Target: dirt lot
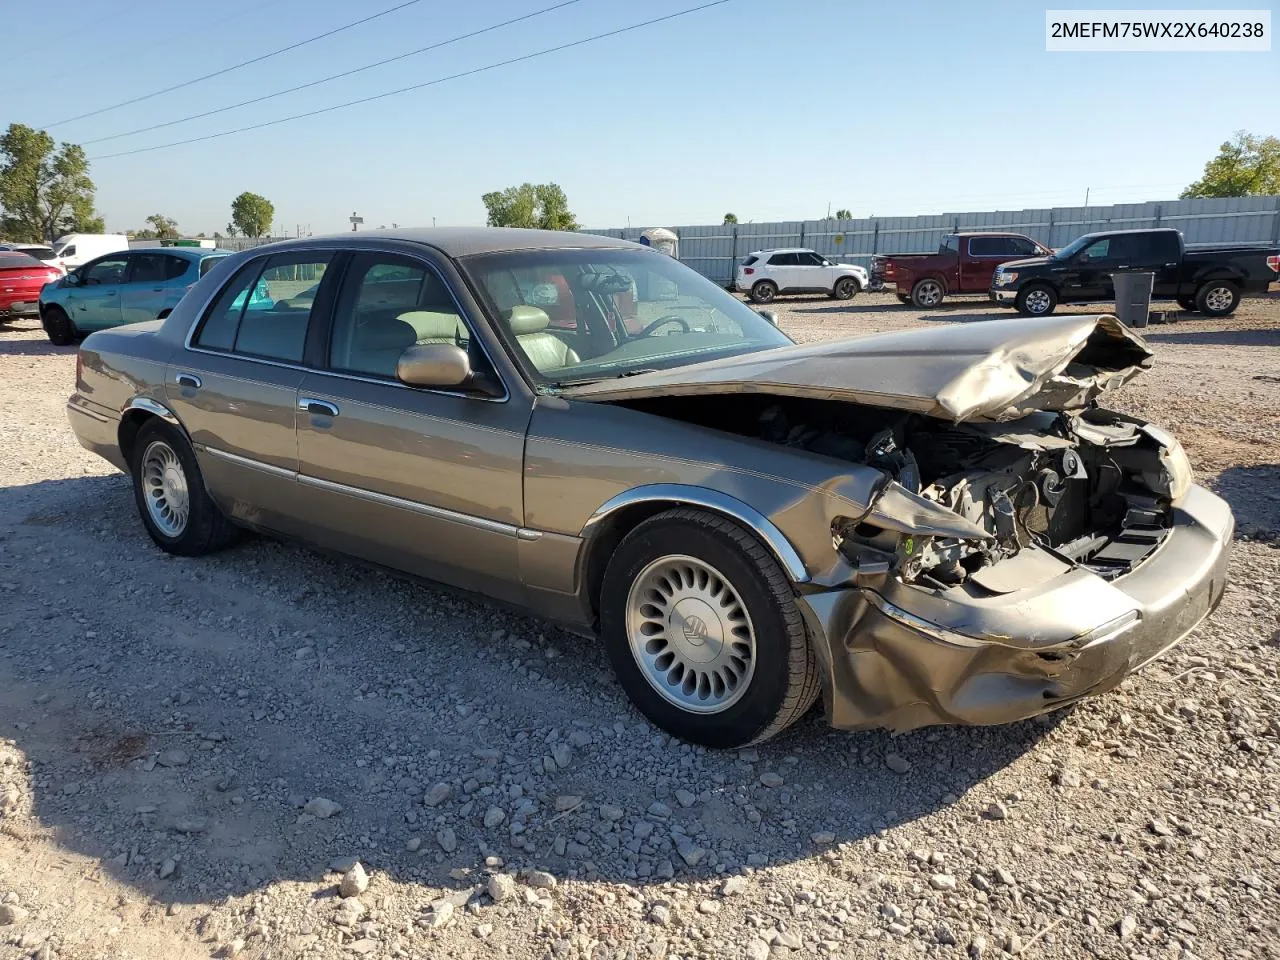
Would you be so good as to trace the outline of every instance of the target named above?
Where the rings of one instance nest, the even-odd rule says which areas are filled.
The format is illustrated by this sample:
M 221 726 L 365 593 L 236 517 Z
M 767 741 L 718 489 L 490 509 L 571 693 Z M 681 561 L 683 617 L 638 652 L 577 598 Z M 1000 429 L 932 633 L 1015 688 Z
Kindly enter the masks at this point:
M 476 601 L 259 538 L 209 560 L 173 560 L 152 547 L 135 515 L 128 480 L 77 446 L 62 411 L 74 374 L 74 352 L 50 347 L 31 323 L 0 332 L 0 959 L 258 957 L 752 958 L 781 957 L 1280 957 L 1280 296 L 1273 294 L 1224 321 L 1190 320 L 1149 328 L 1159 364 L 1117 402 L 1176 430 L 1205 480 L 1231 500 L 1240 524 L 1231 584 L 1218 614 L 1177 650 L 1108 696 L 1039 721 L 998 729 L 935 729 L 904 735 L 831 733 L 816 712 L 776 742 L 740 753 L 714 754 L 669 741 L 629 708 L 595 645 Z M 993 316 L 984 300 L 969 300 L 923 315 L 884 295 L 780 302 L 781 325 L 800 341 Z

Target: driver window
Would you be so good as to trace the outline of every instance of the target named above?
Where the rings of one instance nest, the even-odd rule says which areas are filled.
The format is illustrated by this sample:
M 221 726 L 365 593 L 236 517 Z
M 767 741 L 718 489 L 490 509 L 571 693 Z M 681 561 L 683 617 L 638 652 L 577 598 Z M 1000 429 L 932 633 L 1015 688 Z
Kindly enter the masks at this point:
M 1085 249 L 1081 257 L 1082 260 L 1093 261 L 1104 260 L 1108 258 L 1112 241 L 1111 238 L 1105 238 L 1092 244 Z
M 118 284 L 122 282 L 128 262 L 125 256 L 107 258 L 96 262 L 85 268 L 82 275 L 82 283 L 86 285 L 99 285 Z

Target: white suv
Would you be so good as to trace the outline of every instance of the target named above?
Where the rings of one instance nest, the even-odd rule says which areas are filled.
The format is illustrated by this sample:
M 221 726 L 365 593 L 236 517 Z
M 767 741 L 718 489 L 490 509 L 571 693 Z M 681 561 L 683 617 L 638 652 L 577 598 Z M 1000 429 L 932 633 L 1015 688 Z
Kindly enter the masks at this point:
M 836 299 L 847 300 L 868 286 L 868 274 L 864 267 L 833 262 L 811 250 L 794 248 L 752 252 L 738 267 L 734 285 L 736 290 L 747 294 L 756 303 L 769 303 L 780 293 L 825 293 Z

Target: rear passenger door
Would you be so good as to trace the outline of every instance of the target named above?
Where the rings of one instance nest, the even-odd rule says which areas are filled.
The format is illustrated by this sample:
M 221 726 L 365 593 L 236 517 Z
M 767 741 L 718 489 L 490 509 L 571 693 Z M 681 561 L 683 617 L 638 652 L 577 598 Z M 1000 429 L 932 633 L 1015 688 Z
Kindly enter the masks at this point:
M 160 252 L 136 251 L 129 255 L 130 268 L 120 294 L 122 323 L 133 323 L 157 319 L 162 311 L 172 308 L 181 298 L 183 277 L 190 269 L 194 274 L 194 262 L 180 257 Z M 195 283 L 194 275 L 190 282 Z
M 794 253 L 778 253 L 772 255 L 768 262 L 768 275 L 778 287 L 780 291 L 787 291 L 795 288 L 800 271 L 798 267 L 798 255 Z
M 523 521 L 522 455 L 530 408 L 514 399 L 406 386 L 395 377 L 400 353 L 416 343 L 452 343 L 468 351 L 473 368 L 498 376 L 442 276 L 431 261 L 399 254 L 364 252 L 352 256 L 341 281 L 320 367 L 304 374 L 297 397 L 298 497 L 327 546 L 376 562 L 515 602 L 522 598 L 517 554 L 519 529 Z
M 328 251 L 300 251 L 253 259 L 240 268 L 211 301 L 188 338 L 188 345 L 171 360 L 166 371 L 166 397 L 191 437 L 209 491 L 222 510 L 242 522 L 301 536 L 307 534 L 296 495 L 298 463 L 295 418 L 298 388 L 304 376 L 313 319 L 323 314 L 331 300 L 326 281 L 334 254 Z

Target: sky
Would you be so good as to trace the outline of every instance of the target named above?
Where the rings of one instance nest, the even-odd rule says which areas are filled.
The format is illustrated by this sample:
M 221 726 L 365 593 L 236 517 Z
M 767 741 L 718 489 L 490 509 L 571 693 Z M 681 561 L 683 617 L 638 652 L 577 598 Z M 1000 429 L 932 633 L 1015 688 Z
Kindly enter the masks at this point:
M 117 135 L 255 98 L 443 41 L 548 7 L 558 0 L 422 0 L 325 39 L 136 103 L 73 119 L 243 62 L 399 5 L 406 0 L 65 0 L 53 21 L 39 3 L 4 4 L 5 34 L 33 42 L 6 48 L 2 126 L 15 121 L 47 129 L 57 140 L 84 144 L 97 190 L 97 206 L 112 232 L 144 227 L 149 213 L 171 216 L 185 234 L 225 230 L 233 197 L 248 189 L 274 202 L 278 233 L 349 231 L 353 212 L 369 227 L 484 224 L 483 193 L 527 181 L 560 183 L 583 227 L 670 226 L 719 222 L 727 211 L 746 221 L 816 219 L 843 207 L 862 217 L 1082 204 L 1134 202 L 1175 198 L 1235 129 L 1279 135 L 1280 44 L 1270 53 L 1047 53 L 1044 4 L 1002 0 L 978 3 L 833 0 L 732 0 L 661 23 L 361 105 L 191 144 L 110 156 L 231 130 L 447 77 L 697 6 L 707 0 L 579 0 L 531 19 L 350 76 L 209 117 L 123 137 Z M 1236 9 L 1261 3 L 1195 1 L 1196 9 Z M 1093 5 L 1055 1 L 1054 8 L 1087 8 Z M 1160 7 L 1128 0 L 1126 8 Z

